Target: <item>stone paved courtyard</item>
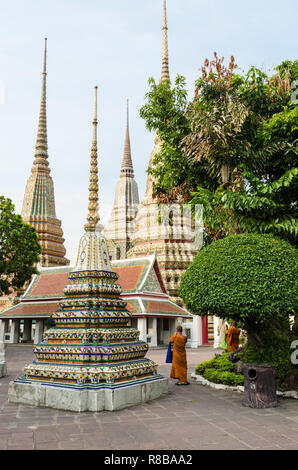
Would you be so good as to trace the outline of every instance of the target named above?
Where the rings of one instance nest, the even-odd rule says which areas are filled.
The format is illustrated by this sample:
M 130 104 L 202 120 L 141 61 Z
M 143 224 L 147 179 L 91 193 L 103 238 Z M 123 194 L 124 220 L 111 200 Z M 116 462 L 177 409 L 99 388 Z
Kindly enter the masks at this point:
M 8 375 L 0 380 L 0 450 L 24 449 L 67 449 L 146 450 L 189 450 L 204 449 L 208 450 L 221 449 L 298 449 L 298 401 L 291 399 L 281 399 L 279 408 L 267 410 L 255 410 L 241 406 L 242 394 L 233 392 L 217 391 L 202 386 L 192 381 L 190 386 L 182 387 L 175 386 L 174 381 L 170 380 L 169 387 L 170 393 L 167 397 L 120 411 L 95 413 L 91 412 L 77 413 L 45 408 L 39 408 L 7 403 L 8 382 L 20 374 L 25 364 L 33 359 L 32 345 L 7 345 L 6 352 Z M 190 374 L 196 364 L 212 357 L 215 351 L 207 346 L 194 350 L 187 350 Z M 152 350 L 146 355 L 161 365 L 159 371 L 169 378 L 170 365 L 164 363 L 166 350 Z

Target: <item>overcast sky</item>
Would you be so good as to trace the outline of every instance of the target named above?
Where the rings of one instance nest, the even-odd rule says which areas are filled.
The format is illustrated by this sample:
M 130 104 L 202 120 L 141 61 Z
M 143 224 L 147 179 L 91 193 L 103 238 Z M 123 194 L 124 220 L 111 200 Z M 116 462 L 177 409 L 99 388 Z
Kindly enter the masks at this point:
M 93 85 L 99 85 L 99 145 L 100 213 L 102 222 L 106 223 L 113 201 L 115 187 L 119 176 L 125 133 L 125 97 L 130 99 L 130 130 L 133 162 L 141 200 L 145 191 L 146 172 L 154 136 L 147 131 L 138 113 L 147 90 L 149 77 L 160 79 L 162 34 L 162 0 L 0 0 L 0 100 L 5 86 L 4 101 L 0 106 L 0 194 L 11 198 L 15 204 L 17 212 L 21 211 L 26 182 L 30 174 L 33 160 L 39 112 L 44 37 L 48 37 L 48 62 L 47 95 L 49 158 L 51 173 L 54 180 L 57 217 L 62 220 L 67 257 L 74 260 L 79 239 L 83 231 L 87 210 L 89 163 L 92 133 L 91 125 L 93 110 Z M 297 0 L 167 0 L 168 13 L 170 72 L 172 79 L 177 73 L 186 76 L 190 98 L 193 93 L 194 83 L 204 59 L 212 57 L 214 51 L 227 58 L 234 54 L 238 66 L 246 72 L 252 64 L 268 72 L 284 59 L 297 60 Z

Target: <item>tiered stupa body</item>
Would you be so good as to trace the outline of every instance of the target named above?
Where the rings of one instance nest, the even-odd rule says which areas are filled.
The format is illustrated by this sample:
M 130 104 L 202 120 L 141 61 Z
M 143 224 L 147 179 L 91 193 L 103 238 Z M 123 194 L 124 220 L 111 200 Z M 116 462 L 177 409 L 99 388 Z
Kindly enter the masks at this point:
M 175 204 L 171 207 L 158 207 L 157 201 L 153 196 L 153 179 L 151 174 L 148 174 L 147 180 L 145 197 L 139 206 L 135 221 L 135 229 L 132 239 L 132 246 L 127 255 L 128 258 L 134 258 L 139 256 L 150 255 L 156 251 L 159 265 L 166 288 L 170 296 L 171 300 L 182 306 L 183 302 L 178 296 L 178 287 L 182 276 L 191 262 L 198 252 L 195 242 L 195 236 L 191 217 L 182 212 L 180 204 Z M 162 64 L 161 81 L 170 81 L 168 55 L 167 19 L 166 8 L 166 0 L 164 0 L 163 40 L 162 55 Z M 158 135 L 155 139 L 153 150 L 150 157 L 149 168 L 152 168 L 154 157 L 161 151 L 162 143 Z
M 84 234 L 80 241 L 75 269 L 69 273 L 69 282 L 64 289 L 64 296 L 57 311 L 52 317 L 56 325 L 46 332 L 41 343 L 35 345 L 34 350 L 37 359 L 24 368 L 24 375 L 10 384 L 9 397 L 10 401 L 34 404 L 78 411 L 92 410 L 97 411 L 104 409 L 113 410 L 152 399 L 167 393 L 167 380 L 157 374 L 157 365 L 145 357 L 148 347 L 147 343 L 138 340 L 139 331 L 128 325 L 131 315 L 126 308 L 126 302 L 120 299 L 121 288 L 117 283 L 118 275 L 112 270 L 105 238 L 103 234 L 103 226 L 99 224 L 98 206 L 97 131 L 97 87 L 95 87 L 95 115 L 93 123 L 94 129 L 91 157 L 88 216 Z
M 35 157 L 32 170 L 26 186 L 22 210 L 22 216 L 23 220 L 35 228 L 42 246 L 42 251 L 40 264 L 44 267 L 69 265 L 69 261 L 65 256 L 66 252 L 64 244 L 63 232 L 61 226 L 61 222 L 56 216 L 54 190 L 54 186 L 50 171 L 48 159 L 47 127 L 46 106 L 46 55 L 47 51 L 46 47 L 47 41 L 45 38 L 44 62 L 43 69 L 42 87 L 40 111 Z
M 136 215 L 139 203 L 139 198 L 138 187 L 134 177 L 134 171 L 132 161 L 129 129 L 128 106 L 127 100 L 127 121 L 123 157 L 120 175 L 116 188 L 114 202 L 109 221 L 105 229 L 105 234 L 107 241 L 109 252 L 112 259 L 126 259 L 128 250 L 131 248 L 131 239 L 133 235 Z

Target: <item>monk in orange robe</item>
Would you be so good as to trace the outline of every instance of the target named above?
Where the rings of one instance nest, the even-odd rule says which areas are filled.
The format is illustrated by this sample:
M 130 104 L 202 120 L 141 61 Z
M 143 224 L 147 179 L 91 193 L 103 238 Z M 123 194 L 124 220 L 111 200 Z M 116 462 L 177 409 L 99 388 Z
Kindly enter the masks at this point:
M 170 341 L 173 345 L 173 350 L 172 365 L 170 377 L 174 379 L 180 380 L 175 385 L 188 385 L 187 376 L 187 368 L 186 351 L 185 346 L 187 341 L 187 337 L 182 335 L 182 326 L 178 325 L 176 329 L 176 334 L 171 337 Z
M 228 352 L 233 352 L 237 350 L 239 346 L 239 342 L 240 330 L 236 327 L 236 323 L 233 323 L 227 331 L 226 334 L 226 341 L 228 346 L 227 348 Z

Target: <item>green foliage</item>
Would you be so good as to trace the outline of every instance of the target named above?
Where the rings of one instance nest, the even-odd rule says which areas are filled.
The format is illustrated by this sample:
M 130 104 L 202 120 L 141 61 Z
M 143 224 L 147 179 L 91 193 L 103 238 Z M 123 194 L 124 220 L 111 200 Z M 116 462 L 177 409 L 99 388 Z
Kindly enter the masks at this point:
M 284 381 L 291 371 L 291 361 L 290 363 L 291 350 L 290 346 L 292 338 L 291 339 L 290 323 L 288 318 L 278 322 L 269 322 L 264 329 L 264 334 L 262 334 L 262 340 L 257 347 L 249 341 L 245 346 L 242 360 L 248 363 L 268 363 L 275 366 L 276 379 L 276 383 L 279 390 L 284 390 Z
M 205 361 L 195 367 L 195 373 L 204 377 L 208 380 L 215 383 L 220 383 L 228 385 L 243 385 L 244 381 L 243 375 L 235 373 L 235 364 L 227 359 L 227 354 L 223 354 L 208 361 Z
M 208 369 L 216 369 L 222 371 L 228 371 L 233 372 L 235 371 L 235 367 L 234 363 L 227 359 L 227 355 L 226 354 L 222 354 L 216 358 L 216 357 L 208 361 L 205 361 L 199 364 L 195 367 L 195 372 L 200 375 L 204 375 L 205 370 Z
M 221 238 L 231 233 L 240 233 L 244 232 L 259 233 L 269 233 L 273 235 L 281 237 L 294 243 L 298 236 L 297 210 L 294 199 L 290 201 L 288 194 L 296 194 L 298 175 L 298 168 L 294 167 L 283 174 L 279 179 L 266 184 L 262 182 L 247 170 L 242 173 L 243 176 L 250 185 L 252 191 L 232 191 L 225 189 L 223 185 L 219 186 L 215 192 L 203 188 L 199 188 L 192 200 L 192 204 L 202 204 L 204 208 L 204 219 L 210 233 L 216 233 L 217 237 Z
M 155 130 L 162 141 L 161 151 L 153 158 L 153 164 L 152 168 L 148 170 L 153 176 L 155 180 L 154 190 L 154 194 L 159 198 L 159 202 L 167 202 L 175 200 L 181 196 L 183 200 L 189 200 L 198 183 L 203 181 L 210 187 L 215 187 L 216 181 L 209 176 L 204 166 L 199 166 L 190 160 L 186 161 L 183 157 L 180 145 L 183 139 L 189 132 L 190 123 L 186 116 L 187 100 L 186 82 L 185 78 L 178 75 L 172 88 L 169 81 L 164 81 L 157 84 L 152 77 L 149 80 L 150 89 L 146 96 L 147 103 L 140 109 L 140 116 L 145 120 L 147 129 L 151 131 Z
M 0 295 L 7 294 L 13 289 L 22 287 L 26 281 L 30 280 L 32 275 L 37 272 L 35 265 L 39 260 L 38 256 L 41 252 L 41 249 L 36 232 L 29 224 L 24 223 L 20 215 L 14 214 L 14 206 L 11 200 L 0 196 Z
M 217 54 L 211 62 L 206 59 L 201 76 L 196 82 L 195 95 L 188 103 L 185 79 L 179 75 L 172 89 L 169 81 L 158 84 L 150 80 L 150 91 L 146 96 L 147 101 L 140 113 L 150 130 L 156 130 L 162 141 L 161 151 L 154 157 L 152 173 L 154 177 L 154 190 L 159 202 L 186 201 L 204 205 L 205 244 L 234 233 L 252 232 L 257 233 L 269 233 L 297 244 L 297 205 L 298 107 L 291 100 L 292 89 L 291 84 L 298 79 L 298 61 L 285 61 L 276 68 L 271 77 L 253 66 L 246 75 L 235 74 L 236 67 L 233 56 L 227 68 Z
M 205 378 L 210 381 L 210 382 L 223 384 L 233 386 L 243 385 L 244 383 L 244 376 L 240 374 L 238 374 L 234 372 L 225 371 L 210 369 L 206 369 L 204 374 L 204 378 Z
M 210 311 L 221 318 L 231 318 L 235 321 L 249 320 L 251 322 L 261 323 L 270 319 L 283 318 L 297 312 L 297 280 L 296 276 L 298 265 L 297 250 L 287 242 L 268 235 L 243 234 L 241 235 L 231 235 L 221 240 L 214 242 L 199 253 L 191 264 L 182 278 L 179 293 L 188 307 L 194 314 L 205 315 Z

